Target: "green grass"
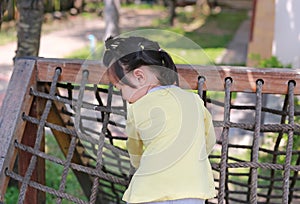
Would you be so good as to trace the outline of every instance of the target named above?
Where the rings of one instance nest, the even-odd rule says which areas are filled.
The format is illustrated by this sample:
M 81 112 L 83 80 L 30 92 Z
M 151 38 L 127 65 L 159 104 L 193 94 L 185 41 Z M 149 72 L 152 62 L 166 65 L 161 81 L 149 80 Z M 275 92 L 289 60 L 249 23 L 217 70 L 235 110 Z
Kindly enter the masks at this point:
M 102 42 L 98 42 L 96 46 L 95 52 L 93 55 L 92 53 L 89 46 L 85 46 L 84 48 L 74 51 L 68 55 L 66 56 L 63 57 L 65 58 L 77 59 L 81 59 L 94 60 L 92 59 L 99 60 L 102 56 L 104 48 Z
M 171 56 L 176 64 L 192 64 L 205 65 L 214 64 L 216 58 L 225 50 L 221 48 L 195 49 L 185 49 L 187 50 L 172 48 L 174 49 L 166 49 L 166 50 Z
M 104 8 L 104 4 L 101 0 L 101 2 L 97 1 L 99 2 L 95 1 L 88 1 L 90 2 L 86 2 L 85 5 L 85 10 L 93 10 L 95 11 L 99 9 L 103 9 Z
M 197 16 L 190 12 L 179 11 L 177 14 L 177 22 L 174 27 L 169 27 L 167 18 L 159 19 L 155 20 L 152 27 L 167 29 L 176 32 L 185 36 L 189 38 L 193 41 L 200 44 L 199 45 L 204 48 L 209 47 L 226 47 L 230 40 L 231 40 L 237 29 L 244 20 L 247 19 L 247 11 L 243 10 L 233 10 L 223 9 L 220 13 L 208 16 L 205 16 L 200 14 Z M 189 24 L 199 21 L 201 22 L 199 26 L 194 28 L 192 31 L 186 31 L 182 28 Z
M 9 187 L 8 187 L 5 195 L 4 202 L 4 203 L 9 204 L 13 204 L 17 203 L 18 200 L 19 190 L 16 186 L 11 186 Z
M 224 49 L 225 48 L 209 48 L 203 49 L 199 47 L 197 50 L 196 48 L 192 49 L 170 48 L 165 49 L 171 56 L 172 58 L 176 64 L 192 64 L 205 65 L 214 64 L 217 57 L 218 57 L 223 53 Z M 77 50 L 66 56 L 64 56 L 65 58 L 78 59 L 95 59 L 97 60 L 101 59 L 101 52 L 97 52 L 96 57 L 92 57 L 89 47 L 84 47 L 84 48 Z
M 49 186 L 57 190 L 59 189 L 59 187 L 63 170 L 63 166 L 57 164 L 46 160 L 46 186 Z M 69 171 L 69 172 L 66 179 L 66 187 L 65 192 L 84 200 L 87 200 L 75 175 L 73 171 Z M 54 156 L 61 159 L 65 159 L 53 135 L 46 135 L 46 150 L 47 154 Z M 56 196 L 47 193 L 46 196 L 46 200 L 47 204 L 55 204 L 56 202 Z M 64 200 L 62 203 L 67 204 L 71 204 L 72 202 Z
M 6 31 L 4 31 L 0 30 L 0 45 L 4 45 L 8 43 L 13 42 L 17 40 L 17 35 L 15 29 L 10 29 Z
M 247 18 L 247 11 L 245 10 L 226 10 L 224 9 L 218 14 L 208 16 L 207 20 L 207 24 L 208 24 L 213 21 L 217 23 L 217 25 L 215 25 L 221 29 L 223 29 L 229 31 L 236 31 L 236 30 L 239 26 L 241 22 Z
M 124 36 L 129 36 L 131 35 L 142 36 L 158 42 L 162 48 L 169 52 L 175 62 L 179 64 L 202 64 L 200 65 L 216 64 L 216 59 L 222 54 L 233 37 L 238 27 L 240 26 L 241 22 L 247 18 L 247 13 L 243 10 L 239 11 L 233 10 L 225 10 L 217 14 L 209 16 L 200 16 L 196 17 L 190 13 L 186 12 L 178 12 L 178 23 L 173 27 L 168 26 L 168 18 L 154 20 L 153 25 L 149 27 L 142 27 L 134 31 L 121 34 Z M 67 58 L 84 59 L 91 59 L 91 55 L 88 47 L 74 52 L 67 56 Z M 196 28 L 192 31 L 186 31 L 183 26 L 195 21 L 199 21 L 203 22 L 202 26 Z M 96 59 L 101 59 L 101 55 L 97 54 Z M 98 47 L 103 47 L 101 43 Z M 148 5 L 143 5 L 147 7 Z
M 73 52 L 70 54 L 66 56 L 64 56 L 64 58 L 79 59 L 90 59 L 92 56 L 90 52 L 90 50 L 88 46 L 87 46 L 83 48 Z
M 59 187 L 63 170 L 63 166 L 57 164 L 46 160 L 46 185 L 57 190 L 59 189 Z M 83 200 L 87 200 L 75 175 L 71 170 L 67 176 L 66 183 L 66 187 L 65 192 L 70 194 Z M 46 153 L 61 159 L 65 159 L 53 135 L 46 135 Z M 13 204 L 17 203 L 19 192 L 18 187 L 12 186 L 7 188 L 7 191 L 5 195 L 5 201 L 3 201 L 7 204 Z M 46 192 L 46 204 L 56 204 L 56 197 Z M 62 204 L 71 204 L 72 202 L 63 199 Z

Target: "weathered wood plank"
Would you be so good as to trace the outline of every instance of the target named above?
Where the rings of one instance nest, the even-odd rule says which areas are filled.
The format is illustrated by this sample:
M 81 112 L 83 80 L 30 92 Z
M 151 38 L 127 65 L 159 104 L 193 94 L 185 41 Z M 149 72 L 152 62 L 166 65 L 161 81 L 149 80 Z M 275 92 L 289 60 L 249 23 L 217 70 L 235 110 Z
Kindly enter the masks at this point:
M 32 204 L 45 203 L 46 197 L 45 192 L 40 191 L 30 186 L 28 186 L 23 204 Z M 37 136 L 37 132 L 38 126 L 34 124 L 30 123 L 26 123 L 24 132 L 21 140 L 22 144 L 35 148 L 34 147 Z M 20 175 L 23 176 L 25 175 L 29 165 L 31 159 L 33 155 L 27 151 L 19 150 L 18 153 L 18 170 Z M 45 160 L 39 157 L 37 160 L 37 164 L 35 168 L 31 177 L 31 180 L 45 185 Z M 29 115 L 36 118 L 40 118 L 41 114 L 44 109 L 44 105 L 39 98 L 35 98 L 31 106 Z M 45 148 L 45 139 L 43 135 L 43 138 L 40 150 L 44 152 Z
M 21 119 L 24 112 L 27 114 L 29 113 L 33 98 L 29 93 L 30 87 L 35 86 L 36 82 L 35 65 L 35 59 L 20 59 L 16 61 L 13 73 L 10 80 L 4 101 L 3 102 L 0 112 L 0 140 L 1 138 L 0 147 L 0 171 L 0 201 L 4 201 L 4 195 L 9 179 L 5 175 L 5 169 L 7 168 L 12 169 L 15 161 L 16 155 L 16 151 L 13 146 L 15 140 L 20 141 L 23 134 L 26 122 Z
M 50 59 L 38 58 L 37 61 L 37 67 L 39 67 L 38 72 L 38 80 L 44 82 L 52 82 L 53 72 L 57 67 L 62 67 L 62 73 L 59 79 L 60 82 L 71 82 L 80 84 L 82 77 L 82 70 L 89 70 L 89 83 L 96 84 L 100 82 L 105 84 L 109 83 L 107 77 L 106 73 L 106 69 L 101 65 L 100 61 L 92 61 L 68 59 Z
M 224 91 L 224 82 L 227 77 L 230 77 L 233 81 L 231 89 L 232 91 L 251 92 L 255 92 L 256 87 L 255 82 L 260 79 L 264 81 L 262 93 L 272 93 L 283 94 L 287 93 L 287 85 L 290 80 L 296 81 L 296 84 L 300 84 L 300 69 L 266 68 L 236 67 L 238 66 L 210 66 L 188 65 L 177 65 L 180 78 L 180 85 L 184 88 L 193 89 L 197 89 L 197 81 L 199 76 L 203 76 L 207 79 L 204 86 L 205 90 L 218 91 Z M 61 67 L 63 70 L 60 80 L 62 82 L 69 82 L 80 83 L 81 77 L 81 72 L 86 69 L 86 70 L 90 71 L 89 83 L 95 84 L 96 83 L 108 84 L 108 81 L 106 73 L 106 68 L 102 65 L 100 61 L 79 60 L 59 59 L 45 59 L 41 58 L 37 60 L 38 77 L 37 75 L 38 81 L 52 81 L 53 70 L 57 67 Z M 300 94 L 300 89 L 296 85 L 295 94 Z

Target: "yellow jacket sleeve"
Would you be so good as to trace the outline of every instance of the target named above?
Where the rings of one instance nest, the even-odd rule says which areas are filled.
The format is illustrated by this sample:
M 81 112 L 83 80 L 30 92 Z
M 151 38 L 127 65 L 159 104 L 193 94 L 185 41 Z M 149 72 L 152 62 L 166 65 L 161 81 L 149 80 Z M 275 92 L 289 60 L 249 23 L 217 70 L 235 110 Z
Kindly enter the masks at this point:
M 141 156 L 143 152 L 143 143 L 136 129 L 133 114 L 131 109 L 129 107 L 128 112 L 126 126 L 126 131 L 128 138 L 126 143 L 128 152 L 130 157 L 130 161 L 133 167 L 138 168 L 140 163 Z
M 205 119 L 204 117 L 205 127 L 205 131 L 206 149 L 207 155 L 209 155 L 211 153 L 216 142 L 216 139 L 215 132 L 213 124 L 211 115 L 207 109 L 208 108 L 204 108 L 204 113 Z

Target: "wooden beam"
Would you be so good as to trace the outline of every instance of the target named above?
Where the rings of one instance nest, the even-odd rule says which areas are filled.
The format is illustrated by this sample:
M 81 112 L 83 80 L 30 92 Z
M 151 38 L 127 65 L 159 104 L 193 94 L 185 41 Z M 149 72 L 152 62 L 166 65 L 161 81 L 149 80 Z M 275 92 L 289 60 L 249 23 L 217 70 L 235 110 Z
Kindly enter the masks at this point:
M 26 123 L 25 130 L 22 138 L 21 143 L 27 146 L 34 148 L 35 142 L 36 142 L 38 126 L 35 124 L 30 123 Z M 46 202 L 46 196 L 45 192 L 40 191 L 35 188 L 28 186 L 26 193 L 25 199 L 23 203 L 26 204 L 37 204 Z M 39 183 L 45 185 L 45 160 L 39 157 L 38 157 L 36 165 L 31 177 L 31 180 Z M 19 149 L 18 154 L 18 170 L 20 175 L 23 176 L 25 175 L 29 165 L 31 159 L 33 155 L 30 153 Z M 40 118 L 42 111 L 44 108 L 45 103 L 42 103 L 40 99 L 35 98 L 31 106 L 30 115 L 31 117 Z M 45 148 L 45 142 L 44 133 L 40 151 L 44 152 Z M 21 187 L 21 182 L 20 185 Z
M 36 85 L 35 63 L 35 59 L 20 59 L 16 61 L 13 74 L 12 75 L 7 89 L 6 96 L 3 102 L 0 112 L 0 129 L 1 127 L 0 136 L 1 139 L 0 146 L 0 201 L 3 202 L 4 200 L 4 195 L 8 184 L 9 178 L 5 174 L 5 169 L 12 169 L 15 162 L 16 155 L 17 151 L 14 147 L 14 140 L 21 142 L 21 138 L 23 134 L 26 122 L 22 120 L 22 114 L 24 113 L 29 114 L 30 109 L 33 99 L 33 98 L 29 93 L 30 88 Z
M 89 83 L 96 84 L 100 82 L 105 84 L 109 83 L 106 73 L 106 68 L 102 67 L 100 61 L 85 60 L 61 59 L 50 59 L 38 58 L 37 61 L 37 66 L 39 67 L 38 74 L 38 80 L 42 82 L 51 82 L 53 75 L 53 71 L 58 67 L 62 68 L 62 73 L 59 79 L 60 82 L 65 82 L 80 83 L 82 78 L 82 71 L 88 69 L 90 78 L 89 79 Z
M 204 76 L 206 80 L 204 88 L 209 91 L 224 91 L 224 80 L 229 77 L 233 80 L 231 91 L 238 92 L 255 92 L 256 88 L 256 81 L 260 79 L 264 81 L 262 93 L 287 94 L 287 85 L 290 80 L 294 81 L 298 84 L 300 84 L 300 69 L 270 68 L 258 68 L 229 66 L 211 66 L 189 65 L 177 65 L 178 71 L 180 78 L 180 86 L 187 89 L 197 89 L 198 84 L 197 82 L 199 76 Z M 106 73 L 106 68 L 98 61 L 79 60 L 57 59 L 45 59 L 41 58 L 37 60 L 38 79 L 39 81 L 48 82 L 52 80 L 55 67 L 61 67 L 63 71 L 60 80 L 62 82 L 67 82 L 80 83 L 82 70 L 87 70 L 90 72 L 89 83 L 96 84 L 98 83 L 107 84 L 108 80 Z M 296 85 L 295 94 L 300 94 L 300 88 Z

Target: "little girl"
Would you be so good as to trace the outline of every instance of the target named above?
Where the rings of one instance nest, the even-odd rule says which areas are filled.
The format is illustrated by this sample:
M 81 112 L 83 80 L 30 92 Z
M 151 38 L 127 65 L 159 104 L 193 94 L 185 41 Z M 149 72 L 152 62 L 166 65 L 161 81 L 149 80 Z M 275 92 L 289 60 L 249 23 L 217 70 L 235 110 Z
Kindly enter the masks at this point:
M 178 76 L 176 66 L 171 58 L 157 43 L 141 37 L 121 37 L 108 39 L 105 43 L 106 49 L 103 60 L 104 64 L 108 69 L 108 75 L 111 82 L 121 93 L 123 98 L 129 103 L 127 113 L 126 132 L 128 136 L 127 146 L 130 157 L 131 164 L 137 169 L 128 187 L 123 196 L 123 200 L 131 204 L 135 203 L 160 204 L 170 203 L 183 204 L 204 204 L 206 199 L 215 198 L 215 189 L 212 169 L 208 157 L 216 141 L 211 116 L 198 95 L 184 90 L 178 87 Z

